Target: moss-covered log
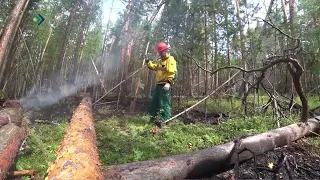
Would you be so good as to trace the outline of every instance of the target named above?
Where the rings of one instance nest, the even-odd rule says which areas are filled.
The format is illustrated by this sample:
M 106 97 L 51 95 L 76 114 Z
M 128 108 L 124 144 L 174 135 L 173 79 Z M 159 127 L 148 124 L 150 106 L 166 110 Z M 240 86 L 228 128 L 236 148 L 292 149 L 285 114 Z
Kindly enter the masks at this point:
M 56 154 L 56 159 L 53 164 L 49 167 L 48 171 L 48 175 L 46 179 L 64 180 L 65 179 L 93 179 L 91 180 L 103 179 L 102 176 L 99 165 L 100 165 L 99 159 L 96 146 L 96 137 L 92 112 L 92 106 L 90 98 L 84 98 L 79 105 L 75 111 L 70 123 L 67 129 L 63 140 Z

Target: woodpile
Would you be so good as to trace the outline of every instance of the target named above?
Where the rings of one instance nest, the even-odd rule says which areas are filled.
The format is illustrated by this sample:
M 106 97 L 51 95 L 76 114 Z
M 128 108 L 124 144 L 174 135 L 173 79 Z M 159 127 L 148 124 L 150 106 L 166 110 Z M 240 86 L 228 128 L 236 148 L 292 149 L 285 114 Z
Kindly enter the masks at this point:
M 27 130 L 27 123 L 23 119 L 23 110 L 21 106 L 18 101 L 8 100 L 3 105 L 3 109 L 0 110 L 0 180 L 5 179 L 8 171 L 11 166 L 14 162 L 17 154 L 23 141 L 25 138 Z

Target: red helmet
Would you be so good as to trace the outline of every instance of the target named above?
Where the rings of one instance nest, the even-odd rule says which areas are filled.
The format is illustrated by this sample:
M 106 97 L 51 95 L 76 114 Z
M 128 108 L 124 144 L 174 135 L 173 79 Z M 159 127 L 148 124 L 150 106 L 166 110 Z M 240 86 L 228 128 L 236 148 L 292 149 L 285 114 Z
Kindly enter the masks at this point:
M 158 44 L 157 47 L 157 51 L 160 52 L 168 49 L 168 45 L 166 43 L 162 42 Z

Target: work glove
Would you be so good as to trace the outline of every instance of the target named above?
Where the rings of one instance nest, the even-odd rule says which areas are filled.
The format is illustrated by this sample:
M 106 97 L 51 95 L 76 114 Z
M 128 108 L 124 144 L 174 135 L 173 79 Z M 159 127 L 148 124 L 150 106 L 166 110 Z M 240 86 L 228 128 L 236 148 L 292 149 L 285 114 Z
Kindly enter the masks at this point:
M 168 91 L 170 88 L 170 83 L 167 83 L 165 84 L 163 89 L 166 91 Z

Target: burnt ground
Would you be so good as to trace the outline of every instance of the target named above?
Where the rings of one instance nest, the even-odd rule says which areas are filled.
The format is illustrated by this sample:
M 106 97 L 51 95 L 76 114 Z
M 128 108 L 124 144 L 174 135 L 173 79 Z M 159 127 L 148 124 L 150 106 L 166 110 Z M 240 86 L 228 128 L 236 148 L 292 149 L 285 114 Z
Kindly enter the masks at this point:
M 61 119 L 71 119 L 73 112 L 77 106 L 78 106 L 81 101 L 82 97 L 72 96 L 74 97 L 69 97 L 59 101 L 56 103 L 52 105 L 44 107 L 40 109 L 29 111 L 29 115 L 31 122 L 38 121 L 50 122 L 54 120 Z
M 205 120 L 205 112 L 202 110 L 195 109 L 191 109 L 191 110 L 184 114 L 179 117 L 179 119 L 181 119 L 184 124 L 195 124 L 200 123 L 210 125 L 216 125 L 220 123 L 221 121 L 225 121 L 229 118 L 229 114 L 221 112 L 207 112 L 207 117 Z M 177 114 L 185 110 L 183 109 L 176 109 L 174 110 L 173 111 L 173 115 Z
M 263 154 L 256 157 L 256 162 L 253 158 L 247 161 L 242 163 L 239 167 L 239 179 L 320 179 L 320 154 L 311 153 L 307 143 L 302 139 L 287 146 L 281 147 Z M 233 169 L 216 176 L 215 179 L 219 178 L 220 179 L 235 179 L 235 169 Z M 270 168 L 268 167 L 268 163 L 273 163 L 274 169 L 280 168 L 272 172 Z M 276 163 L 281 159 L 280 163 Z
M 149 102 L 144 99 L 136 99 L 135 112 L 130 112 L 130 106 L 131 100 L 129 99 L 121 101 L 118 106 L 118 111 L 117 108 L 117 97 L 109 97 L 100 101 L 95 105 L 93 107 L 93 111 L 95 119 L 98 120 L 114 117 L 122 117 L 126 115 L 137 115 L 146 114 Z M 40 109 L 33 111 L 31 119 L 51 121 L 55 119 L 60 118 L 71 119 L 73 112 L 78 105 L 81 101 L 82 97 L 78 96 L 71 96 L 59 101 L 51 106 L 44 107 Z M 211 125 L 215 125 L 222 121 L 226 121 L 229 117 L 228 113 L 218 112 L 207 112 L 207 118 L 205 121 L 205 111 L 201 110 L 195 108 L 180 116 L 179 119 L 181 119 L 184 124 L 192 124 L 201 123 Z M 180 108 L 178 109 L 173 109 L 171 114 L 175 115 L 185 110 Z

